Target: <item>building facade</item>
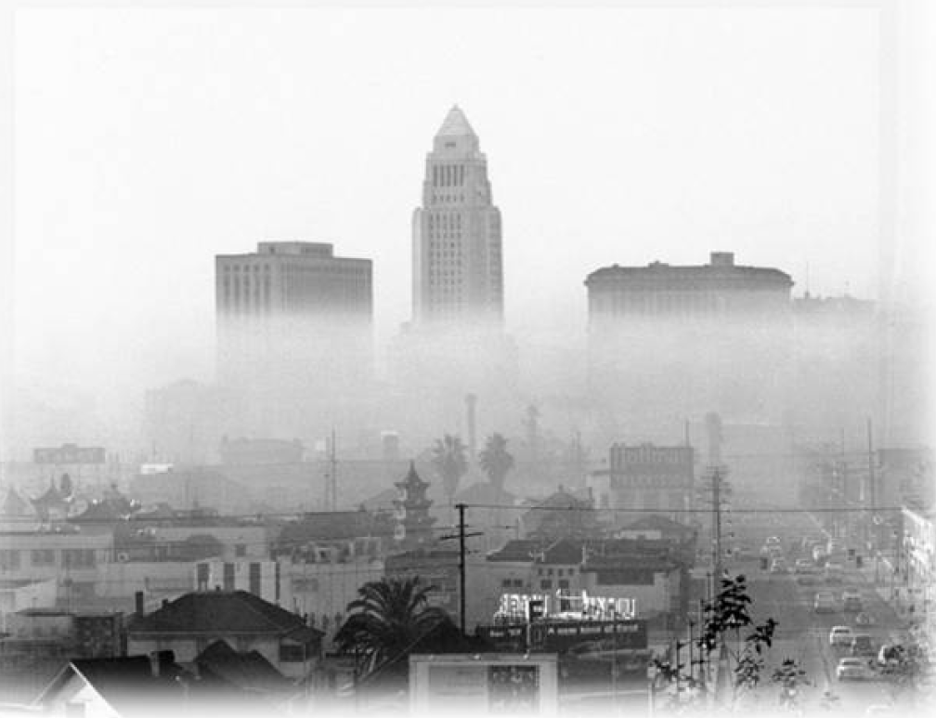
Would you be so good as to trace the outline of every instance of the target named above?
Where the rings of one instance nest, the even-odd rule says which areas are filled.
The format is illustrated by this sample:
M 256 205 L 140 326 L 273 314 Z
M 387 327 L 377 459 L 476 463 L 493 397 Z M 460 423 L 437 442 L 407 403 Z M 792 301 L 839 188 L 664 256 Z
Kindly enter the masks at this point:
M 503 276 L 500 211 L 493 204 L 486 157 L 480 151 L 478 138 L 461 109 L 456 106 L 451 109 L 433 141 L 433 150 L 427 155 L 422 205 L 413 214 L 413 314 L 416 325 L 489 323 L 500 326 L 503 316 Z
M 695 489 L 694 464 L 694 449 L 688 446 L 660 447 L 649 444 L 630 446 L 623 444 L 613 444 L 609 452 L 610 509 L 632 509 L 667 511 L 679 511 L 692 508 Z
M 370 260 L 336 257 L 331 244 L 304 242 L 260 242 L 255 253 L 216 256 L 216 285 L 218 374 L 222 387 L 238 389 L 239 404 L 234 411 L 243 418 L 240 433 L 264 438 L 299 437 L 308 440 L 323 436 L 333 426 L 351 429 L 351 404 L 365 397 L 373 370 L 372 299 L 372 264 Z M 314 396 L 317 411 L 311 413 L 307 407 Z
M 793 360 L 790 276 L 778 269 L 737 265 L 731 252 L 712 252 L 709 264 L 698 266 L 674 266 L 656 261 L 644 267 L 610 266 L 591 273 L 585 281 L 588 294 L 588 391 L 602 414 L 602 439 L 612 440 L 627 431 L 655 438 L 687 419 L 716 411 L 732 422 L 767 423 L 780 421 L 789 408 Z
M 644 267 L 623 267 L 615 265 L 597 270 L 586 277 L 590 325 L 599 326 L 606 321 L 622 318 L 682 317 L 691 318 L 717 318 L 782 316 L 790 313 L 790 293 L 793 283 L 789 275 L 777 269 L 735 265 L 732 252 L 711 252 L 709 264 L 698 266 L 674 266 L 656 261 Z

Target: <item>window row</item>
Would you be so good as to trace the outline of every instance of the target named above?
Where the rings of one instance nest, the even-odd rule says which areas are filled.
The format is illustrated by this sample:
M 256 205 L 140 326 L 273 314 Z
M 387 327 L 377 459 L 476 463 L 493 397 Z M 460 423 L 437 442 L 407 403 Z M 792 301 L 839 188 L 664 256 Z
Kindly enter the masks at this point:
M 9 549 L 0 549 L 0 570 L 12 571 L 23 568 L 23 554 L 28 554 L 31 567 L 53 567 L 60 566 L 64 568 L 89 568 L 97 565 L 96 549 L 31 549 L 27 550 Z
M 436 187 L 463 186 L 465 182 L 466 173 L 464 165 L 432 165 L 432 185 Z
M 268 264 L 260 265 L 252 265 L 249 264 L 245 265 L 223 265 L 222 270 L 226 275 L 232 272 L 237 273 L 241 272 L 248 273 L 252 272 L 257 273 L 261 271 L 261 266 L 264 273 L 270 273 L 270 267 Z

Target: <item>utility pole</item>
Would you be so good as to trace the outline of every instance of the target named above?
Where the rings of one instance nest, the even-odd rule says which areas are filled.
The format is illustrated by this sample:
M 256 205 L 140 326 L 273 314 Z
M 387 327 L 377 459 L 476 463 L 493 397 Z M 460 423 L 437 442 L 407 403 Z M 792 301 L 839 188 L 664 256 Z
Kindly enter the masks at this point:
M 713 525 L 713 534 L 714 550 L 715 554 L 713 564 L 714 575 L 713 580 L 713 597 L 718 591 L 719 583 L 723 574 L 723 561 L 721 527 L 721 509 L 722 505 L 721 490 L 721 473 L 719 467 L 715 466 L 712 479 Z
M 874 465 L 872 422 L 871 418 L 867 418 L 867 425 L 868 473 L 868 501 L 871 519 L 873 521 L 876 514 L 877 507 L 876 484 Z M 865 537 L 866 543 L 869 539 L 866 533 Z M 867 522 L 862 523 L 867 527 Z M 870 540 L 874 540 L 873 536 Z
M 459 582 L 460 600 L 459 604 L 460 624 L 461 635 L 466 635 L 466 565 L 465 503 L 459 503 L 456 507 L 458 511 L 459 527 Z
M 484 535 L 483 532 L 466 533 L 465 513 L 467 504 L 459 503 L 455 505 L 458 515 L 458 533 L 454 535 L 446 535 L 439 537 L 439 540 L 449 540 L 457 538 L 459 542 L 459 604 L 460 628 L 462 635 L 466 635 L 466 553 L 466 538 Z

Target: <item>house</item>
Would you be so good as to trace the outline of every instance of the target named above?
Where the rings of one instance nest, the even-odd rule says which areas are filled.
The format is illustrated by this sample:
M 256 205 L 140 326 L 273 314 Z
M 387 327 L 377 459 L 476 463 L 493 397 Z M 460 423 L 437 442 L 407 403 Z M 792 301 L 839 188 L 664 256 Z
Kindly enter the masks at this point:
M 591 498 L 581 498 L 567 491 L 561 485 L 556 492 L 532 507 L 522 515 L 520 523 L 524 538 L 553 540 L 564 537 L 585 538 L 596 538 L 602 535 L 604 531 Z
M 64 666 L 45 688 L 33 703 L 47 715 L 71 718 L 132 718 L 167 713 L 189 708 L 185 677 L 186 673 L 175 662 L 171 652 L 164 652 L 153 658 L 144 655 L 105 659 L 86 659 L 72 660 Z
M 161 608 L 147 615 L 135 615 L 128 625 L 128 653 L 135 654 L 171 649 L 181 662 L 192 661 L 215 641 L 224 640 L 239 652 L 256 650 L 282 674 L 290 679 L 307 679 L 320 658 L 323 633 L 307 625 L 303 618 L 246 591 L 213 591 L 188 593 L 173 601 L 166 601 Z
M 225 640 L 218 640 L 210 645 L 196 657 L 193 663 L 199 679 L 203 681 L 210 680 L 217 684 L 233 686 L 257 696 L 261 696 L 268 702 L 275 705 L 283 704 L 303 691 L 303 688 L 284 676 L 257 650 L 237 652 Z

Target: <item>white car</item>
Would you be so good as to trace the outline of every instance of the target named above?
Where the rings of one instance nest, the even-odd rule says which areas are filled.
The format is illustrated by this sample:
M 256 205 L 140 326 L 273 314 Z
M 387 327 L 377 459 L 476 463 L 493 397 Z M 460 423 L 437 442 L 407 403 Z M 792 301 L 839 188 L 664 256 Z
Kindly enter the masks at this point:
M 870 668 L 867 661 L 863 659 L 854 657 L 848 657 L 840 659 L 836 670 L 836 676 L 839 681 L 852 680 L 869 680 L 874 677 L 874 673 Z
M 833 647 L 841 646 L 845 647 L 850 646 L 854 637 L 854 633 L 850 626 L 834 626 L 831 630 L 829 636 L 829 644 Z

